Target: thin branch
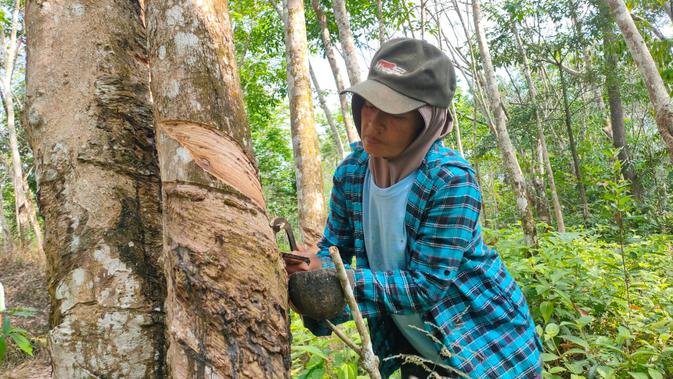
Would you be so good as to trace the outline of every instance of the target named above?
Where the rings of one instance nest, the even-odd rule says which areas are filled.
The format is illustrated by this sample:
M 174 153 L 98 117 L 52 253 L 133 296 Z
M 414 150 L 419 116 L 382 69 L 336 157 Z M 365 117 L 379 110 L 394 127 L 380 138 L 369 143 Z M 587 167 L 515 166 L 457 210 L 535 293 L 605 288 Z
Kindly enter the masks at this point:
M 337 272 L 344 294 L 346 301 L 349 306 L 358 331 L 361 337 L 363 346 L 360 351 L 361 363 L 370 375 L 372 379 L 381 379 L 381 375 L 378 369 L 379 363 L 378 357 L 373 352 L 371 339 L 363 318 L 360 312 L 354 296 L 353 290 L 347 276 L 346 270 L 336 245 L 329 248 L 329 253 L 335 265 Z

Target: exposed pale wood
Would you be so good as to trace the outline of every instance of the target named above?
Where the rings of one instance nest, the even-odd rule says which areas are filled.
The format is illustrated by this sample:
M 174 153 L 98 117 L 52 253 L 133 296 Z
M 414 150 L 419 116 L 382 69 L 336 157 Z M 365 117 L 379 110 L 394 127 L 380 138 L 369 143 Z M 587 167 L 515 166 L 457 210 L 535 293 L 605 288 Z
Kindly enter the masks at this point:
M 250 132 L 245 114 L 235 57 L 227 2 L 218 0 L 190 1 L 154 0 L 147 2 L 148 35 L 152 92 L 157 134 L 157 147 L 162 179 L 164 268 L 167 282 L 166 308 L 167 376 L 171 378 L 287 378 L 289 370 L 289 343 L 287 278 L 264 207 L 261 187 L 252 153 Z

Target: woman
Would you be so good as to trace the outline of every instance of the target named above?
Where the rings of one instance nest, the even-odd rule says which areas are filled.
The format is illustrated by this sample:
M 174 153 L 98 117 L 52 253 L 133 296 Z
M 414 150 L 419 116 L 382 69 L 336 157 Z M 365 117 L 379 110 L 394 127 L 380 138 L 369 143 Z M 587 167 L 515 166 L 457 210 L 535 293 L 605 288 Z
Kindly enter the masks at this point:
M 404 38 L 387 41 L 374 56 L 367 80 L 348 89 L 353 94 L 352 107 L 354 120 L 362 141 L 336 170 L 327 224 L 317 254 L 303 250 L 295 253 L 311 258 L 311 265 L 287 263 L 287 273 L 333 267 L 328 251 L 329 246 L 337 246 L 344 261 L 349 263 L 354 255 L 357 263 L 350 274 L 359 309 L 368 320 L 375 352 L 380 357 L 382 376 L 387 377 L 400 366 L 399 360 L 384 358 L 402 354 L 413 354 L 453 368 L 449 370 L 436 369 L 443 375 L 454 376 L 457 369 L 471 378 L 532 378 L 541 376 L 540 343 L 523 294 L 506 269 L 498 254 L 484 244 L 478 222 L 482 198 L 473 170 L 456 152 L 443 146 L 441 140 L 451 129 L 451 117 L 448 111 L 455 89 L 455 75 L 449 58 L 437 48 L 424 41 Z M 315 335 L 330 333 L 320 322 L 305 318 L 305 323 Z M 402 377 L 426 377 L 414 365 L 402 365 Z M 437 345 L 428 335 L 442 343 Z

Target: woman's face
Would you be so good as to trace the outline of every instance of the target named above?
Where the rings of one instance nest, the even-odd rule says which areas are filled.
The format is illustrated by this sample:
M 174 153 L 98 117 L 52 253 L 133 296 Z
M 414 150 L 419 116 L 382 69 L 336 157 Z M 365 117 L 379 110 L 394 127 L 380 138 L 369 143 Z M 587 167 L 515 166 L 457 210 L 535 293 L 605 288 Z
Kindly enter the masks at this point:
M 400 154 L 420 133 L 424 126 L 424 122 L 419 112 L 415 110 L 401 114 L 391 114 L 383 112 L 367 101 L 365 101 L 361 111 L 361 136 L 364 148 L 367 153 L 375 157 L 392 158 Z

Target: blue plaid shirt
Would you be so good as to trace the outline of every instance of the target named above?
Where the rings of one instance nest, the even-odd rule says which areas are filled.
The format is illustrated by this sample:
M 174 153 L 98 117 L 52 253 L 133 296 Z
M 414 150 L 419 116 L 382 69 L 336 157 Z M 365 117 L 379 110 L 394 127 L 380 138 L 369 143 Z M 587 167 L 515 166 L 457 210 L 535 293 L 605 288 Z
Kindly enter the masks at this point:
M 330 212 L 318 253 L 325 267 L 334 267 L 327 250 L 331 246 L 337 246 L 345 263 L 356 260 L 354 293 L 360 310 L 367 319 L 374 349 L 381 362 L 381 373 L 386 378 L 400 366 L 399 360 L 384 358 L 412 351 L 392 320 L 391 314 L 420 313 L 425 323 L 425 330 L 443 343 L 443 353 L 449 356 L 445 363 L 473 378 L 536 378 L 541 374 L 540 345 L 526 301 L 520 289 L 509 274 L 497 253 L 483 242 L 478 221 L 481 208 L 481 193 L 471 166 L 454 151 L 444 147 L 439 140 L 430 149 L 418 170 L 407 203 L 405 222 L 408 238 L 407 246 L 408 264 L 406 270 L 385 271 L 370 271 L 365 250 L 362 216 L 362 190 L 369 157 L 359 142 L 353 145 L 354 150 L 336 169 L 330 203 Z M 305 325 L 317 336 L 331 333 L 324 323 L 304 318 Z M 338 323 L 350 319 L 350 313 L 347 308 L 343 314 L 332 321 Z

